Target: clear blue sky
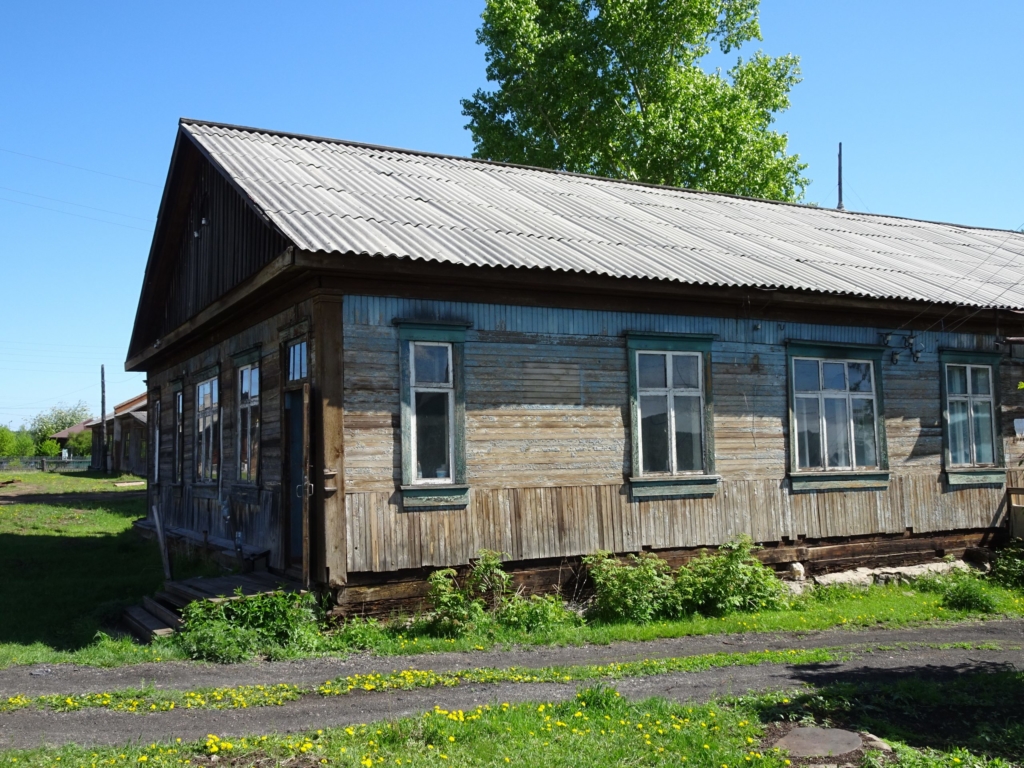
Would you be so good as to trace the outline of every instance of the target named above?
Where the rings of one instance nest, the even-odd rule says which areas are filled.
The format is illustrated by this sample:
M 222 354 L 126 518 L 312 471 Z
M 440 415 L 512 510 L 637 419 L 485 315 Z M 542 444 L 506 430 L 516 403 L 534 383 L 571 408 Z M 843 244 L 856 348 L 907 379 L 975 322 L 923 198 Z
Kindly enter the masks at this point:
M 76 3 L 58 1 L 6 5 L 0 72 L 0 422 L 16 426 L 43 407 L 83 399 L 99 413 L 98 365 L 107 363 L 109 406 L 143 390 L 142 375 L 123 373 L 123 362 L 178 117 L 185 116 L 457 154 L 472 152 L 458 100 L 485 84 L 483 52 L 474 42 L 483 0 L 442 2 L 270 2 Z M 763 50 L 801 55 L 804 79 L 779 127 L 790 134 L 790 147 L 810 164 L 808 200 L 835 206 L 835 144 L 844 142 L 847 208 L 1002 228 L 1024 225 L 1024 152 L 1021 139 L 1024 122 L 1024 2 L 1000 0 L 974 6 L 940 0 L 833 2 L 762 0 Z

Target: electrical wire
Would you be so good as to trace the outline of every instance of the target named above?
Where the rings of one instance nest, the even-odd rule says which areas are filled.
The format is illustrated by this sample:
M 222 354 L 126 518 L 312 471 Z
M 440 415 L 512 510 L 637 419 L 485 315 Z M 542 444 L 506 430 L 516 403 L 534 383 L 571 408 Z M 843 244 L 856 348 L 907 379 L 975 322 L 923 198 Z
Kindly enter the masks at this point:
M 149 182 L 100 171 L 55 160 L 16 151 L 3 148 L 0 148 L 0 152 L 16 155 L 37 160 L 109 177 L 127 181 L 143 185 L 160 188 L 161 185 Z
M 38 209 L 54 212 L 89 220 L 144 232 L 150 232 L 150 230 L 121 223 L 108 221 L 94 217 L 74 213 L 15 200 L 8 198 L 0 197 L 0 200 Z
M 0 188 L 7 191 L 30 196 L 54 202 L 81 207 L 87 209 L 135 219 L 151 223 L 153 220 L 149 218 L 136 216 L 119 212 L 87 205 L 70 201 L 63 200 L 4 186 L 0 186 Z

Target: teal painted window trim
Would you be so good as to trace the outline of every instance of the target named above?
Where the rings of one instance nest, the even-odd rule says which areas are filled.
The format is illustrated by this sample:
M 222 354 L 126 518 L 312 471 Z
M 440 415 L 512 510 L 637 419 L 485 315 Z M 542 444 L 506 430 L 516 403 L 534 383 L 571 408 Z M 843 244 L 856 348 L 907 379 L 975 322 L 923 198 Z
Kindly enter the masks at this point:
M 463 507 L 468 505 L 468 487 L 466 483 L 464 346 L 468 323 L 427 322 L 395 320 L 398 327 L 401 389 L 401 433 L 402 479 L 401 491 L 404 509 L 423 509 L 445 507 Z M 449 482 L 417 483 L 413 457 L 413 421 L 411 349 L 416 341 L 450 344 L 452 357 L 452 383 L 454 404 L 452 423 L 452 467 Z
M 714 495 L 721 480 L 721 476 L 713 475 L 679 475 L 668 477 L 633 477 L 629 479 L 631 495 L 634 501 L 658 499 L 676 497 L 710 497 Z
M 962 468 L 958 467 L 946 470 L 948 485 L 955 486 L 1004 485 L 1006 481 L 1006 468 Z
M 939 348 L 940 393 L 942 416 L 942 438 L 943 464 L 949 486 L 971 486 L 1001 484 L 1005 483 L 1005 463 L 1001 424 L 1001 407 L 999 393 L 1000 372 L 999 367 L 1005 355 L 989 351 L 972 351 L 959 349 Z M 992 391 L 994 445 L 995 465 L 952 465 L 949 441 L 949 418 L 947 392 L 947 368 L 948 364 L 963 365 L 990 366 L 992 370 L 990 386 Z
M 444 508 L 462 508 L 469 505 L 469 485 L 431 485 L 405 486 L 401 487 L 403 509 L 408 510 L 437 509 Z
M 790 488 L 793 493 L 828 491 L 871 490 L 885 490 L 889 487 L 890 475 L 889 471 L 845 471 L 836 470 L 823 472 L 802 472 L 789 474 Z
M 715 473 L 714 424 L 714 406 L 712 380 L 712 345 L 717 336 L 706 334 L 683 334 L 626 332 L 629 380 L 630 432 L 632 477 L 628 478 L 633 499 L 697 496 L 709 496 L 715 493 L 720 479 Z M 704 405 L 703 412 L 703 471 L 672 474 L 642 475 L 640 452 L 640 427 L 637 361 L 637 351 L 668 352 L 692 352 L 701 354 L 702 385 Z
M 883 490 L 889 486 L 889 461 L 886 436 L 883 357 L 887 347 L 880 345 L 820 342 L 790 339 L 786 341 L 787 355 L 787 390 L 789 437 L 788 474 L 791 492 L 842 490 Z M 806 358 L 872 361 L 873 367 L 878 467 L 866 469 L 848 469 L 840 468 L 825 470 L 814 469 L 802 470 L 798 468 L 798 451 L 795 406 L 794 368 L 793 358 Z

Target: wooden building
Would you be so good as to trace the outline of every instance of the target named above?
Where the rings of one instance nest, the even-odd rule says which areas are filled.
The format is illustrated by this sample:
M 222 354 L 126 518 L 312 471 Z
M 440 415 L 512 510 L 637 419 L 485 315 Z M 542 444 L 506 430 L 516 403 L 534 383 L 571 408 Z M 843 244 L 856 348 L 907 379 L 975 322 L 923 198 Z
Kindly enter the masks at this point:
M 991 539 L 1006 525 L 1005 483 L 1019 463 L 1011 423 L 1024 407 L 1015 385 L 1023 373 L 1004 340 L 1024 334 L 1024 234 L 754 200 L 186 120 L 181 121 L 146 272 L 126 369 L 149 374 L 150 494 L 171 534 L 241 547 L 275 569 L 333 589 L 342 610 L 356 610 L 364 600 L 417 597 L 429 568 L 465 565 L 482 547 L 506 552 L 513 567 L 551 581 L 587 552 L 652 550 L 677 560 L 746 532 L 763 544 L 769 562 L 803 561 L 811 570 L 934 557 Z
M 107 416 L 107 472 L 115 474 L 131 474 L 146 477 L 151 463 L 148 457 L 149 427 L 148 394 L 145 392 L 114 406 L 113 412 Z M 103 435 L 102 419 L 96 419 L 85 423 L 92 433 L 91 469 L 103 471 L 102 445 Z

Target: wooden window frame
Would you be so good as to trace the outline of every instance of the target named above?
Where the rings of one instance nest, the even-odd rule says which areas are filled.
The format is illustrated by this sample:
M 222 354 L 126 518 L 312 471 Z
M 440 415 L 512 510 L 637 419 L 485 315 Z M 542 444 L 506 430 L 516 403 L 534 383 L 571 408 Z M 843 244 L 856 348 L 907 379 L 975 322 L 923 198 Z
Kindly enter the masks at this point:
M 153 477 L 152 481 L 154 485 L 159 485 L 160 479 L 160 464 L 161 454 L 160 445 L 161 423 L 161 408 L 160 391 L 155 389 L 155 396 L 152 401 L 154 413 L 153 424 Z
M 194 434 L 194 451 L 193 455 L 194 473 L 194 483 L 207 485 L 220 484 L 221 468 L 223 461 L 223 424 L 221 418 L 220 391 L 219 374 L 197 381 L 193 388 L 195 400 L 195 411 L 193 421 L 195 427 Z M 210 461 L 210 475 L 205 477 L 201 464 L 201 458 L 206 458 L 204 453 L 201 457 L 200 446 L 203 441 L 200 426 L 200 419 L 208 414 L 215 420 L 218 461 L 215 468 Z M 201 408 L 200 387 L 211 384 L 211 396 L 213 392 L 212 386 L 216 387 L 216 402 L 211 404 L 211 409 Z M 211 433 L 211 440 L 214 439 Z M 211 451 L 213 446 L 211 442 Z
M 787 460 L 789 485 L 792 492 L 863 490 L 886 490 L 890 479 L 885 423 L 885 410 L 883 364 L 884 346 L 822 342 L 799 340 L 787 340 L 786 376 L 787 386 L 789 449 Z M 862 469 L 837 467 L 818 469 L 799 469 L 796 417 L 795 362 L 798 358 L 829 362 L 871 362 L 875 420 L 877 467 Z M 851 450 L 853 450 L 853 436 L 851 431 Z
M 258 485 L 262 452 L 260 443 L 262 423 L 262 374 L 259 359 L 243 364 L 236 368 L 236 438 L 235 442 L 237 461 L 237 481 L 249 485 Z M 242 405 L 242 376 L 247 370 L 250 375 L 250 389 L 252 371 L 256 371 L 258 388 L 255 399 L 250 392 L 248 404 Z M 245 422 L 250 428 L 246 439 L 250 454 L 246 457 L 247 475 L 243 475 L 242 436 L 242 413 L 247 410 L 249 418 Z M 252 467 L 252 456 L 253 434 L 255 434 L 257 446 L 256 457 L 256 465 Z M 254 431 L 252 428 L 252 410 L 257 412 L 257 425 Z
M 426 322 L 395 320 L 398 327 L 400 367 L 402 482 L 400 487 L 404 509 L 458 508 L 467 506 L 469 501 L 469 487 L 466 482 L 465 439 L 465 391 L 464 376 L 465 340 L 468 323 L 456 322 Z M 420 480 L 416 477 L 415 450 L 415 391 L 438 388 L 414 386 L 413 346 L 417 343 L 423 343 L 449 346 L 451 377 L 449 419 L 450 467 L 449 478 Z
M 1001 424 L 1001 407 L 999 395 L 1000 365 L 1003 355 L 991 352 L 980 352 L 952 349 L 939 349 L 940 396 L 941 394 L 943 467 L 948 485 L 954 487 L 1003 485 L 1006 480 L 1006 473 Z M 953 465 L 949 437 L 949 419 L 947 383 L 947 368 L 951 365 L 989 368 L 993 424 L 994 464 L 980 465 Z M 972 455 L 975 448 L 972 441 Z
M 721 479 L 715 472 L 714 423 L 714 404 L 712 380 L 712 344 L 717 337 L 713 335 L 627 332 L 626 337 L 629 383 L 630 434 L 632 469 L 628 480 L 633 500 L 641 500 L 674 497 L 708 497 L 714 495 Z M 697 355 L 700 359 L 702 446 L 702 470 L 643 475 L 640 410 L 639 355 L 644 352 L 669 355 L 680 353 Z M 671 440 L 671 465 L 675 467 L 673 434 Z
M 410 376 L 410 449 L 412 453 L 411 462 L 414 469 L 419 465 L 419 459 L 417 449 L 418 421 L 416 395 L 422 393 L 445 394 L 447 401 L 448 418 L 447 431 L 448 436 L 447 455 L 448 476 L 441 478 L 420 477 L 415 471 L 410 485 L 454 485 L 455 447 L 455 404 L 454 365 L 452 343 L 435 341 L 411 341 L 409 366 Z M 415 351 L 416 347 L 435 347 L 445 349 L 450 380 L 445 384 L 429 383 L 421 383 L 417 380 Z
M 284 358 L 283 362 L 285 389 L 299 387 L 309 380 L 309 340 L 306 334 L 287 340 L 284 345 Z M 292 349 L 302 347 L 303 353 L 300 368 L 300 375 L 292 378 Z
M 174 400 L 173 417 L 173 430 L 172 435 L 174 443 L 173 455 L 172 480 L 173 485 L 182 485 L 184 478 L 184 394 L 179 381 L 172 391 Z

